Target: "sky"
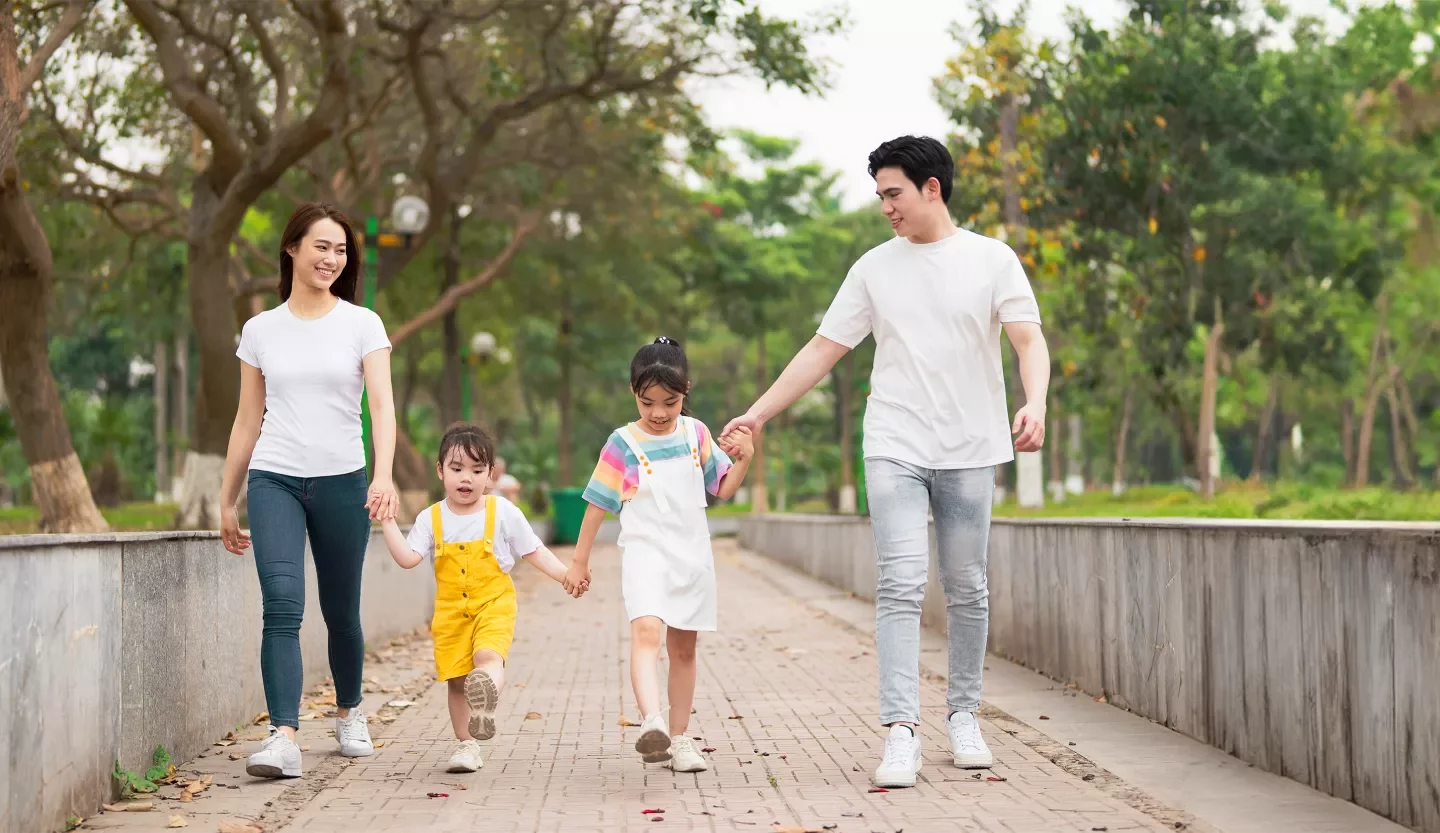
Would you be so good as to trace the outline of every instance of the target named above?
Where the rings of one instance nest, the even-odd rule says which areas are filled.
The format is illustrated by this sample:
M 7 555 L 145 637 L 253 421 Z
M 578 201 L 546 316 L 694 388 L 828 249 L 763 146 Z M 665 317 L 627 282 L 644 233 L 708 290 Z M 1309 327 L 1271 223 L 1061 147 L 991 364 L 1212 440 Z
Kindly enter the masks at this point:
M 932 92 L 932 80 L 943 72 L 946 60 L 958 50 L 949 30 L 954 22 L 974 25 L 970 2 L 955 0 L 757 0 L 766 14 L 797 18 L 839 5 L 849 7 L 850 31 L 819 43 L 819 52 L 834 63 L 833 86 L 823 97 L 808 97 L 785 89 L 766 91 L 762 83 L 741 79 L 710 80 L 687 87 L 717 128 L 746 128 L 765 134 L 800 139 L 800 161 L 816 160 L 841 173 L 840 186 L 847 209 L 873 199 L 873 183 L 865 169 L 866 157 L 879 143 L 903 134 L 928 135 L 943 139 L 951 129 Z M 1030 0 L 1029 29 L 1038 36 L 1060 41 L 1066 36 L 1065 15 L 1074 0 Z M 1129 6 L 1124 0 L 1083 0 L 1086 11 L 1097 24 L 1109 27 Z M 1290 0 L 1288 5 L 1295 14 L 1327 14 L 1330 0 Z M 1019 0 L 993 0 L 1002 20 L 1008 19 Z

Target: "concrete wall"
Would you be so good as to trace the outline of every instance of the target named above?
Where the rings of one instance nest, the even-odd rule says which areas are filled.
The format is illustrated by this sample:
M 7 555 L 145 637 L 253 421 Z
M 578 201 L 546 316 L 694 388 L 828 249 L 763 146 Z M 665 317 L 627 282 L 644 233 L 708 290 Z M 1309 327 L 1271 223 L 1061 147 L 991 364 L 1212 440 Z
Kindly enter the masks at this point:
M 991 650 L 1230 753 L 1261 768 L 1293 778 L 1427 833 L 1440 833 L 1440 524 L 1055 519 L 994 522 L 990 550 Z M 742 522 L 741 544 L 868 599 L 874 596 L 874 552 L 867 520 L 771 515 Z M 934 568 L 926 603 L 927 623 L 943 628 L 938 589 Z
M 262 605 L 253 559 L 226 553 L 214 533 L 141 533 L 91 536 L 0 536 L 0 748 L 11 752 L 0 756 L 0 830 L 59 830 L 68 814 L 87 816 L 110 794 L 114 763 L 143 772 L 156 745 L 164 745 L 177 760 L 185 760 L 266 708 L 259 670 Z M 362 590 L 362 622 L 370 645 L 428 624 L 433 602 L 433 573 L 422 567 L 406 572 L 394 564 L 377 533 L 367 553 Z M 328 675 L 326 633 L 318 606 L 313 565 L 307 557 L 307 609 L 300 636 L 308 683 Z

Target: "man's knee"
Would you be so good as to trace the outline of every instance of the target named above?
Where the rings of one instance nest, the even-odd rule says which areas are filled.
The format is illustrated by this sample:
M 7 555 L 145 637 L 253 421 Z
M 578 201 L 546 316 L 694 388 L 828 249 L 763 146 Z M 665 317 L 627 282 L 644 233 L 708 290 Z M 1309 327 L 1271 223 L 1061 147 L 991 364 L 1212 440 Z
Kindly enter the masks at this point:
M 949 572 L 944 576 L 943 581 L 947 604 L 953 606 L 976 606 L 988 603 L 988 583 L 983 570 L 962 570 Z
M 917 606 L 923 602 L 928 576 L 926 570 L 892 569 L 881 569 L 877 585 L 877 599 L 905 604 L 912 604 Z

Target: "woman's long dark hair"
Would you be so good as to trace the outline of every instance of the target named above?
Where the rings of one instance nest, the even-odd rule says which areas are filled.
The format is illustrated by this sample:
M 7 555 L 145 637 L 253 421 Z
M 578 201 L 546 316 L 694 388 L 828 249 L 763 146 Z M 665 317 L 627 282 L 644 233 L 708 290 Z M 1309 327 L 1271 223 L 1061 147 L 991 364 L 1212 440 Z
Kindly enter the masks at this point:
M 300 244 L 314 223 L 322 219 L 330 219 L 342 227 L 345 237 L 346 263 L 340 274 L 330 287 L 330 293 L 350 303 L 355 302 L 362 256 L 349 220 L 341 210 L 327 203 L 309 202 L 298 206 L 288 221 L 281 240 L 280 262 L 279 297 L 282 302 L 287 301 L 291 294 L 293 283 L 293 259 L 288 251 Z
M 685 397 L 682 414 L 689 416 L 688 397 L 691 385 L 687 358 L 681 345 L 670 337 L 661 336 L 652 343 L 641 347 L 632 360 L 630 371 L 630 387 L 637 396 L 651 386 L 657 384 L 672 393 Z

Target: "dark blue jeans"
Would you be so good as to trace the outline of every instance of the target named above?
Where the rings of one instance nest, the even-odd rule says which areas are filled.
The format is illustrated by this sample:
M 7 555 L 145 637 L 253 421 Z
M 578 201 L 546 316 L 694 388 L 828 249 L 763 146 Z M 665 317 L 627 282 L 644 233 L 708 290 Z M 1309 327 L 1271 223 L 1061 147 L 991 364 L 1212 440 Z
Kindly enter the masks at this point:
M 360 705 L 365 647 L 360 618 L 360 597 L 363 562 L 372 526 L 366 508 L 367 472 L 363 469 L 348 474 L 310 478 L 302 478 L 251 469 L 248 478 L 248 516 L 253 548 L 264 603 L 261 669 L 271 724 L 298 728 L 298 709 L 302 694 L 303 672 L 299 635 L 305 604 L 305 544 L 308 531 L 317 577 L 319 603 L 328 632 L 329 662 L 336 690 L 337 707 L 350 708 Z

